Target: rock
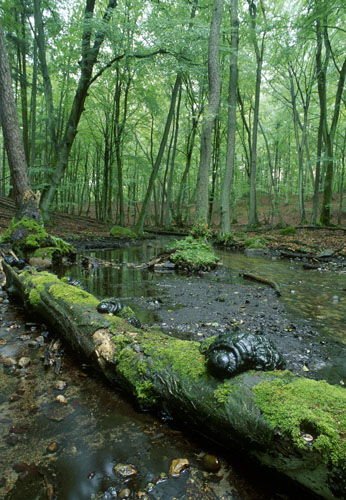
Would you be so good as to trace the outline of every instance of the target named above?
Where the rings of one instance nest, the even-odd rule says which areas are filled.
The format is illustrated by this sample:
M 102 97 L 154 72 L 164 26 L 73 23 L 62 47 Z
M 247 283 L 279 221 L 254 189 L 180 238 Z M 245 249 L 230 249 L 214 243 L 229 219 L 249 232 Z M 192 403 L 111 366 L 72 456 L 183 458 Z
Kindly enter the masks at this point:
M 21 357 L 18 361 L 18 366 L 21 368 L 25 368 L 29 366 L 31 362 L 30 358 L 26 357 Z
M 4 358 L 2 359 L 3 365 L 7 368 L 13 367 L 17 365 L 17 361 L 13 358 L 9 358 Z
M 139 473 L 138 472 L 138 471 L 134 465 L 130 464 L 122 464 L 120 463 L 116 465 L 113 468 L 114 473 L 121 476 L 125 478 L 134 476 Z
M 59 381 L 56 381 L 54 385 L 57 390 L 61 390 L 61 391 L 65 389 L 67 385 L 67 383 L 66 382 L 62 380 L 57 380 Z
M 327 249 L 321 252 L 321 253 L 317 255 L 317 258 L 323 258 L 330 257 L 334 256 L 335 253 L 334 250 L 330 249 Z
M 170 465 L 169 474 L 174 477 L 178 477 L 184 470 L 190 466 L 189 462 L 187 459 L 183 458 L 177 458 L 179 459 L 174 459 L 172 460 Z
M 214 472 L 219 470 L 221 466 L 219 459 L 214 455 L 210 454 L 205 454 L 203 457 L 203 462 L 205 469 L 209 472 Z
M 131 490 L 129 488 L 125 488 L 119 492 L 118 497 L 118 498 L 123 499 L 129 498 L 131 494 Z
M 257 256 L 264 256 L 266 253 L 266 249 L 264 248 L 246 248 L 244 252 L 245 255 L 250 257 Z
M 56 397 L 56 401 L 61 404 L 63 405 L 67 405 L 68 403 L 67 399 L 63 395 L 59 395 Z
M 58 442 L 54 441 L 48 445 L 47 450 L 46 448 L 47 453 L 54 453 L 58 450 L 60 446 Z
M 138 491 L 136 494 L 137 498 L 141 500 L 149 500 L 149 499 L 148 495 L 144 492 L 142 491 Z

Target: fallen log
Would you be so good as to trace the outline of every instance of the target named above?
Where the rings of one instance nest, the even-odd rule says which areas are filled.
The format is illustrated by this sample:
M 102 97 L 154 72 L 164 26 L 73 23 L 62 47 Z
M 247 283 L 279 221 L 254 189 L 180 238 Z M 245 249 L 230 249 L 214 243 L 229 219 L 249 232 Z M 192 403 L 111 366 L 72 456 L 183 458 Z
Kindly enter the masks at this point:
M 263 283 L 269 286 L 274 289 L 277 295 L 280 296 L 281 294 L 279 287 L 276 282 L 270 279 L 251 273 L 243 272 L 245 273 L 242 273 L 243 278 L 249 280 L 261 283 Z
M 141 406 L 148 408 L 160 408 L 196 427 L 204 434 L 220 441 L 226 446 L 235 444 L 250 457 L 286 475 L 324 498 L 329 500 L 342 499 L 346 490 L 346 393 L 342 387 L 332 386 L 323 381 L 316 381 L 297 376 L 288 371 L 273 371 L 269 372 L 249 371 L 221 381 L 210 375 L 198 342 L 175 339 L 155 329 L 140 331 L 119 317 L 99 314 L 96 309 L 99 300 L 85 291 L 61 281 L 55 275 L 30 269 L 18 272 L 4 263 L 7 282 L 10 292 L 20 297 L 28 309 L 37 314 L 69 343 L 78 352 L 96 362 L 108 379 L 131 395 Z

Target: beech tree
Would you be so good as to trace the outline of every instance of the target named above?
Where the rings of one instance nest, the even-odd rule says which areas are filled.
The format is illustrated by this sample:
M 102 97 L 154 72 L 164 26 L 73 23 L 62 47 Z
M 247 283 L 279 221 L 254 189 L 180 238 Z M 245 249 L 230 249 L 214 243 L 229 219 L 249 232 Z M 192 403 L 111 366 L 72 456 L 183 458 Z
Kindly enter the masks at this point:
M 210 30 L 208 52 L 208 69 L 209 91 L 209 103 L 203 119 L 202 131 L 201 135 L 200 158 L 197 183 L 197 192 L 196 211 L 194 224 L 196 228 L 200 227 L 202 228 L 207 227 L 208 217 L 209 172 L 211 157 L 211 139 L 217 113 L 219 108 L 220 98 L 219 50 L 219 41 L 223 7 L 223 0 L 214 0 L 213 10 Z
M 11 173 L 11 179 L 14 190 L 14 195 L 17 208 L 17 218 L 18 220 L 25 216 L 29 217 L 39 222 L 40 220 L 40 211 L 38 207 L 38 197 L 33 193 L 29 177 L 23 141 L 20 131 L 17 112 L 12 87 L 11 73 L 6 50 L 4 32 L 0 20 L 0 116 L 7 155 Z

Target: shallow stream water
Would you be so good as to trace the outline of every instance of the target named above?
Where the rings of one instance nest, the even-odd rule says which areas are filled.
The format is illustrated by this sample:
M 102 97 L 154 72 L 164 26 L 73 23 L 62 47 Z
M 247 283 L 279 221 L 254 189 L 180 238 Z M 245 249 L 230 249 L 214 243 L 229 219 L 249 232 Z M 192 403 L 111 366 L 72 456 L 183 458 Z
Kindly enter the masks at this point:
M 137 498 L 157 500 L 257 500 L 311 498 L 307 494 L 295 489 L 281 480 L 265 474 L 252 464 L 245 464 L 235 449 L 227 452 L 185 429 L 183 423 L 167 422 L 164 414 L 155 416 L 137 411 L 130 402 L 115 391 L 86 364 L 69 353 L 63 355 L 61 372 L 56 375 L 54 366 L 44 367 L 43 360 L 45 347 L 52 339 L 45 326 L 25 317 L 20 307 L 8 304 L 4 295 L 0 305 L 0 356 L 17 360 L 27 356 L 31 362 L 25 369 L 15 365 L 1 366 L 0 428 L 2 435 L 0 443 L 0 497 L 7 500 L 55 498 L 63 500 L 89 500 L 99 498 Z M 345 340 L 345 274 L 301 270 L 300 265 L 260 258 L 252 258 L 220 251 L 219 255 L 226 269 L 224 279 L 232 283 L 242 282 L 239 271 L 253 272 L 275 280 L 282 290 L 282 300 L 293 315 L 300 315 L 320 329 L 322 335 Z M 160 252 L 163 242 L 144 242 L 141 246 L 102 252 L 88 252 L 87 256 L 93 256 L 115 263 L 117 267 L 70 268 L 56 270 L 60 276 L 67 275 L 80 280 L 87 290 L 100 298 L 114 296 L 121 298 L 130 305 L 140 297 L 152 297 L 155 301 L 163 293 L 159 283 L 168 276 L 130 267 L 126 264 L 145 262 Z M 133 306 L 143 325 L 160 321 L 159 312 Z M 168 474 L 171 461 L 176 458 L 187 459 L 190 466 L 178 477 L 172 477 Z M 114 465 L 129 464 L 134 466 L 133 475 L 127 476 L 114 472 Z M 176 283 L 187 278 L 172 273 L 171 278 Z M 57 402 L 57 396 L 64 396 L 64 403 Z M 64 389 L 58 388 L 58 381 L 66 384 Z M 36 340 L 43 336 L 43 346 Z

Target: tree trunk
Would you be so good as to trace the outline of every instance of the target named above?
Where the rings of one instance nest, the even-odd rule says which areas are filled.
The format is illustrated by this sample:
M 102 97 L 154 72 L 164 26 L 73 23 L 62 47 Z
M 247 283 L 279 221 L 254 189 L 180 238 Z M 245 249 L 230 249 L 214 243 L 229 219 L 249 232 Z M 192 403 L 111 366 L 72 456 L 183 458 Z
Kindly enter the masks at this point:
M 208 198 L 209 176 L 209 171 L 211 159 L 211 141 L 214 124 L 219 107 L 220 97 L 219 51 L 219 39 L 223 8 L 223 0 L 214 0 L 213 10 L 209 37 L 208 58 L 209 101 L 209 105 L 204 117 L 203 121 L 201 137 L 200 158 L 197 182 L 197 193 L 196 210 L 194 224 L 196 228 L 200 227 L 202 228 L 207 227 L 208 219 Z
M 66 126 L 63 138 L 58 148 L 57 154 L 57 158 L 53 174 L 49 177 L 49 182 L 43 190 L 41 198 L 41 208 L 45 219 L 49 218 L 48 210 L 53 200 L 67 167 L 69 154 L 76 136 L 79 122 L 83 112 L 88 90 L 91 83 L 93 69 L 105 36 L 105 30 L 103 25 L 96 34 L 93 46 L 91 46 L 92 25 L 91 20 L 94 14 L 95 0 L 86 0 L 83 37 L 82 42 L 82 56 L 80 64 L 81 72 L 78 83 L 71 110 Z M 117 0 L 109 0 L 107 8 L 102 20 L 102 24 L 108 23 L 111 17 L 113 9 L 117 6 Z
M 170 107 L 167 117 L 164 132 L 161 141 L 159 151 L 156 158 L 151 174 L 148 186 L 146 193 L 138 219 L 135 227 L 135 231 L 139 233 L 143 232 L 144 221 L 149 204 L 154 184 L 162 159 L 167 142 L 168 137 L 172 121 L 174 114 L 175 105 L 178 92 L 179 88 L 181 84 L 181 75 L 177 75 L 172 93 Z
M 228 94 L 228 118 L 227 141 L 227 148 L 225 170 L 222 188 L 221 201 L 221 234 L 224 235 L 230 232 L 231 228 L 230 219 L 230 194 L 233 200 L 234 196 L 233 192 L 230 193 L 231 186 L 233 191 L 234 168 L 235 160 L 235 145 L 236 123 L 237 90 L 238 80 L 238 54 L 239 32 L 238 7 L 238 0 L 231 0 L 230 8 L 231 26 L 231 43 L 229 87 Z
M 252 227 L 257 226 L 258 222 L 256 195 L 256 180 L 257 158 L 257 144 L 259 120 L 260 94 L 262 72 L 264 49 L 265 32 L 262 34 L 261 47 L 258 46 L 258 42 L 256 36 L 256 32 L 257 24 L 256 20 L 257 16 L 257 9 L 253 0 L 248 0 L 251 20 L 251 35 L 256 57 L 256 72 L 255 95 L 254 113 L 250 157 L 250 178 L 249 201 L 249 226 Z
M 17 218 L 18 220 L 25 216 L 40 222 L 40 212 L 38 208 L 38 199 L 32 191 L 30 182 L 28 172 L 22 136 L 21 136 L 16 107 L 12 89 L 12 84 L 9 64 L 6 51 L 4 34 L 2 26 L 0 21 L 0 118 L 2 126 L 5 146 L 11 173 L 11 178 L 13 183 L 15 194 L 15 199 L 17 210 Z
M 100 300 L 85 291 L 60 281 L 54 274 L 40 273 L 33 269 L 17 274 L 15 270 L 4 264 L 8 287 L 23 300 L 27 307 L 68 342 L 78 355 L 95 362 L 108 379 L 117 387 L 123 388 L 142 408 L 149 409 L 159 408 L 213 439 L 221 442 L 224 447 L 236 445 L 247 456 L 286 475 L 326 499 L 331 500 L 342 497 L 342 486 L 346 480 L 344 449 L 345 431 L 341 423 L 341 410 L 346 404 L 346 393 L 341 387 L 331 386 L 324 381 L 309 380 L 286 371 L 267 372 L 255 371 L 246 372 L 221 381 L 210 375 L 199 342 L 177 339 L 154 330 L 138 330 L 119 317 L 99 314 L 95 308 Z

